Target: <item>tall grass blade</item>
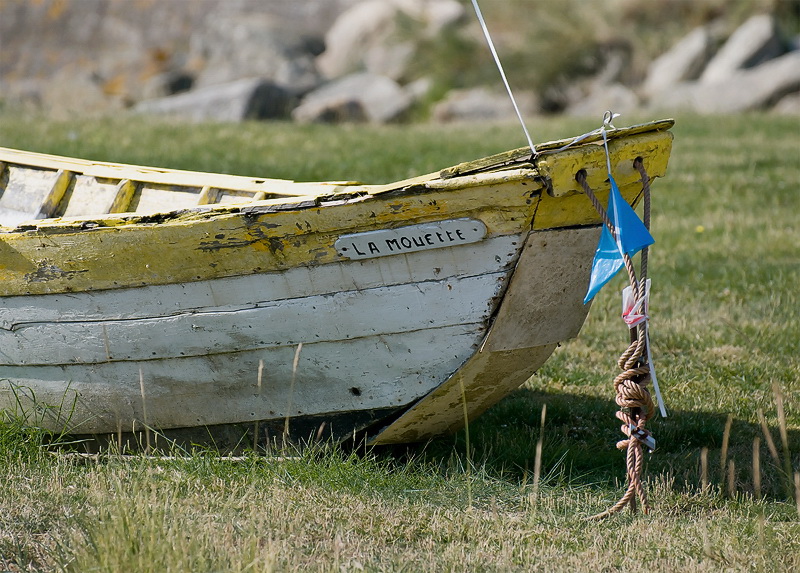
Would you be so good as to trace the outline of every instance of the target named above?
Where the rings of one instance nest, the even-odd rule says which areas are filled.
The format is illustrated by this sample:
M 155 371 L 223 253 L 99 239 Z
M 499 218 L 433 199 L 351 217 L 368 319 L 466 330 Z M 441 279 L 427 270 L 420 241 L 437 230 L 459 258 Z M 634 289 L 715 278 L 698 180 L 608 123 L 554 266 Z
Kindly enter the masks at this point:
M 776 380 L 772 385 L 775 398 L 779 429 L 782 447 L 783 459 L 783 466 L 787 487 L 787 495 L 792 498 L 792 492 L 791 482 L 793 469 L 792 468 L 791 455 L 788 440 L 788 434 L 786 417 L 784 407 L 784 401 L 782 389 Z
M 771 432 L 767 423 L 762 409 L 758 408 L 757 412 L 758 418 L 766 441 L 767 447 L 776 465 L 780 466 L 780 458 L 772 436 Z
M 752 469 L 753 473 L 753 479 L 754 497 L 760 500 L 762 496 L 761 481 L 760 447 L 760 437 L 755 437 L 753 441 L 753 448 L 752 452 L 753 456 L 753 465 Z
M 258 368 L 257 377 L 257 386 L 259 398 L 261 396 L 262 390 L 262 383 L 263 375 L 264 363 L 263 359 L 260 359 Z M 254 423 L 254 429 L 253 446 L 254 450 L 258 450 L 259 440 L 259 420 L 257 419 Z
M 709 488 L 708 465 L 708 451 L 709 451 L 707 447 L 703 447 L 700 453 L 701 475 L 701 487 L 703 492 L 707 492 Z
M 466 458 L 466 472 L 467 482 L 468 508 L 472 508 L 473 504 L 471 470 L 472 466 L 471 459 L 471 450 L 467 401 L 465 388 L 461 374 L 459 372 L 459 382 L 461 394 L 465 432 Z
M 732 459 L 728 461 L 727 482 L 727 486 L 728 494 L 730 498 L 734 498 L 736 493 L 735 461 Z
M 139 367 L 139 374 L 140 390 L 142 401 L 142 414 L 146 440 L 146 453 L 149 454 L 151 449 L 150 429 L 148 424 L 146 402 L 145 390 L 143 374 L 141 367 Z
M 540 430 L 535 452 L 534 469 L 533 499 L 537 500 L 538 496 L 541 472 L 541 466 L 545 423 L 546 417 L 547 405 L 543 404 L 541 413 Z
M 727 459 L 731 429 L 733 420 L 733 415 L 729 414 L 727 418 L 723 434 L 720 463 L 721 474 L 724 478 L 727 466 Z
M 287 407 L 285 419 L 283 437 L 284 435 L 284 441 L 288 438 L 290 426 L 290 418 L 293 405 L 293 394 L 296 378 L 297 369 L 299 362 L 299 357 L 303 346 L 302 342 L 298 344 L 294 357 L 292 365 L 292 376 L 289 393 L 289 401 Z
M 800 472 L 794 472 L 794 482 L 795 496 L 796 506 L 799 519 L 800 517 Z

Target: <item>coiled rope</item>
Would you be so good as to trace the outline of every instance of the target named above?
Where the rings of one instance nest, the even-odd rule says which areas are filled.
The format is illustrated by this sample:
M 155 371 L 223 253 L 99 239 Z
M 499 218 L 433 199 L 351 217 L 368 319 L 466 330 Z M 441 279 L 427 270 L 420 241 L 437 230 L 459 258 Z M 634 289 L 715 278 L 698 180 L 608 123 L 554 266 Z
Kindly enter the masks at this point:
M 651 379 L 651 370 L 648 348 L 647 319 L 630 329 L 630 344 L 617 362 L 622 371 L 614 380 L 615 400 L 620 409 L 615 416 L 622 422 L 621 431 L 627 437 L 617 442 L 617 449 L 627 450 L 626 460 L 628 485 L 625 493 L 615 505 L 589 519 L 602 519 L 610 516 L 629 506 L 632 512 L 637 511 L 637 497 L 641 504 L 643 512 L 647 514 L 650 508 L 644 486 L 641 478 L 644 458 L 642 446 L 654 443 L 645 425 L 655 412 L 655 406 L 647 386 Z M 637 279 L 631 256 L 623 253 L 623 262 L 629 278 L 635 301 L 646 295 L 648 250 L 646 246 L 641 253 L 641 278 Z M 605 210 L 586 180 L 586 172 L 580 171 L 575 177 L 615 239 L 617 239 L 615 228 Z M 640 172 L 644 201 L 644 224 L 649 231 L 650 224 L 650 180 L 640 158 L 634 160 L 634 167 Z

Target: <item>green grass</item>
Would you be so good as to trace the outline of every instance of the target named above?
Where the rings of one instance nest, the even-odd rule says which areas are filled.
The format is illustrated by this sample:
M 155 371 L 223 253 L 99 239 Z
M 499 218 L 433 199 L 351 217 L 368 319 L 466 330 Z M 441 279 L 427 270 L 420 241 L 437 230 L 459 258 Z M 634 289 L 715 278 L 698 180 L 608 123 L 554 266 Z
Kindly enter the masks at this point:
M 624 464 L 613 443 L 620 438 L 611 382 L 628 337 L 618 312 L 621 277 L 600 293 L 580 337 L 564 345 L 529 382 L 470 426 L 469 452 L 464 433 L 420 446 L 353 452 L 319 446 L 281 460 L 251 455 L 234 462 L 204 451 L 182 460 L 115 457 L 92 462 L 44 452 L 42 434 L 6 417 L 0 425 L 0 568 L 19 571 L 490 571 L 625 570 L 642 567 L 655 571 L 784 571 L 800 568 L 800 517 L 785 462 L 788 449 L 790 473 L 800 470 L 800 235 L 800 121 L 796 118 L 753 115 L 721 118 L 679 117 L 669 175 L 654 185 L 652 335 L 656 365 L 670 416 L 651 421 L 659 449 L 648 456 L 645 474 L 654 511 L 649 516 L 622 514 L 600 524 L 584 519 L 614 503 L 623 490 Z M 67 122 L 4 116 L 0 122 L 0 145 L 107 160 L 302 180 L 356 179 L 373 183 L 398 179 L 524 144 L 517 126 L 301 127 L 287 124 L 185 125 L 120 118 Z M 597 127 L 586 120 L 547 119 L 528 125 L 537 141 L 573 135 Z M 734 492 L 729 492 L 721 462 L 724 427 L 730 414 L 733 418 L 726 461 L 734 461 Z M 547 404 L 541 483 L 534 484 L 534 458 L 543 404 Z M 753 439 L 760 438 L 762 498 L 754 498 Z M 781 388 L 785 409 L 786 447 L 781 438 L 773 384 Z M 757 416 L 762 409 L 780 457 L 773 461 Z M 700 458 L 704 447 L 708 452 L 708 487 L 703 489 Z

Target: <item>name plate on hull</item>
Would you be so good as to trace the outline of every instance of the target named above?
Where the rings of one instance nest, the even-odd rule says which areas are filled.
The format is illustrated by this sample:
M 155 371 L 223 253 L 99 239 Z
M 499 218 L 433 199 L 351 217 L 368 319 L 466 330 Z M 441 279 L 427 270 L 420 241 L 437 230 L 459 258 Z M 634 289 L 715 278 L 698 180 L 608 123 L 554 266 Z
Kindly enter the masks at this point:
M 479 242 L 486 236 L 487 229 L 483 221 L 471 219 L 455 219 L 388 229 L 378 230 L 340 236 L 334 246 L 340 255 L 355 260 L 393 255 Z

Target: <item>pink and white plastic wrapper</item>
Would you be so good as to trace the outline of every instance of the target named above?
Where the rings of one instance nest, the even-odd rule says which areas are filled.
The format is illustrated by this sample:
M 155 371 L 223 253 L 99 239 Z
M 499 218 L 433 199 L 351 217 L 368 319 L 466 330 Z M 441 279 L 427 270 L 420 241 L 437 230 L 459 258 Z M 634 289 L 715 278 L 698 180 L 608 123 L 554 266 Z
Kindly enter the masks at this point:
M 649 299 L 651 283 L 651 279 L 646 279 L 644 286 L 644 293 L 639 299 L 635 299 L 633 295 L 633 290 L 631 286 L 626 287 L 622 292 L 622 318 L 630 329 L 644 323 L 645 330 L 647 353 L 647 359 L 660 412 L 663 417 L 667 417 L 667 414 L 659 387 L 654 365 L 652 359 L 651 350 L 651 346 L 649 338 L 649 329 L 647 328 Z

